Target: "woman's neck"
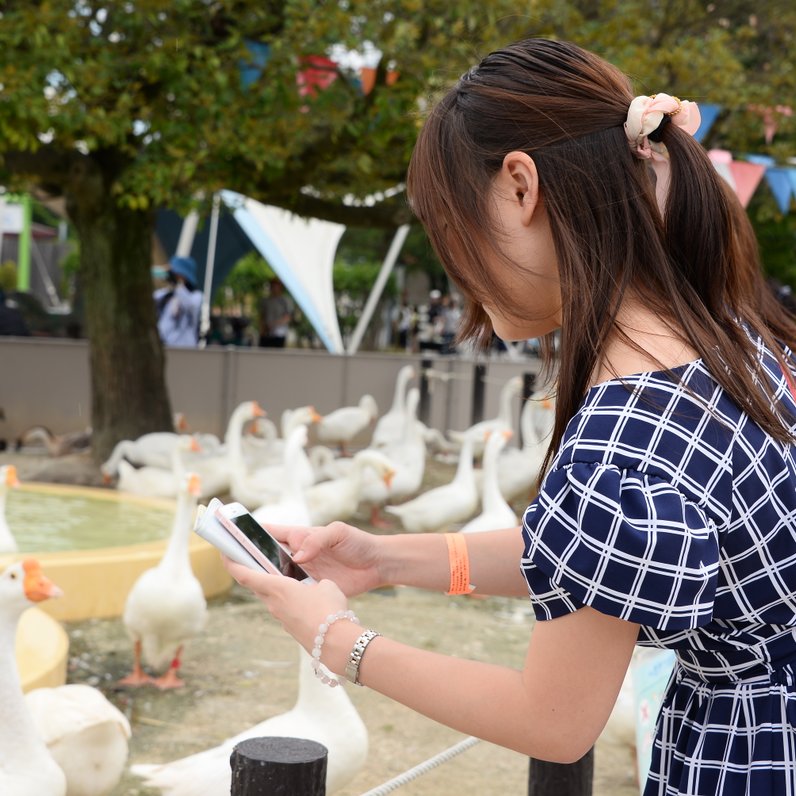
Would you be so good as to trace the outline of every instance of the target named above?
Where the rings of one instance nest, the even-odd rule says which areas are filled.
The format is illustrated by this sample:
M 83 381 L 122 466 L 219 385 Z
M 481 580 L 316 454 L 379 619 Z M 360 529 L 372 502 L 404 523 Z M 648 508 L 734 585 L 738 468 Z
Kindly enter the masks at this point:
M 648 307 L 641 300 L 626 298 L 618 314 L 615 331 L 610 335 L 601 358 L 596 364 L 590 381 L 592 385 L 611 379 L 644 372 L 673 368 L 699 358 L 699 354 L 672 323 Z

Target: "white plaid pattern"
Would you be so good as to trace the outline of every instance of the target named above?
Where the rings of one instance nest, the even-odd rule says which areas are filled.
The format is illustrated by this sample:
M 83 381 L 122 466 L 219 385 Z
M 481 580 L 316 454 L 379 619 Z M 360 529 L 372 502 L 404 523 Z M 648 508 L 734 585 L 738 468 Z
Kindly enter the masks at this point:
M 521 564 L 538 619 L 552 619 L 585 605 L 641 625 L 639 644 L 675 649 L 678 661 L 660 717 L 650 776 L 644 795 L 796 794 L 796 538 L 796 449 L 770 438 L 731 401 L 700 360 L 674 369 L 678 382 L 659 371 L 595 385 L 571 422 L 538 496 L 523 515 L 525 550 Z M 759 344 L 760 358 L 779 395 L 787 395 L 788 386 L 773 356 Z

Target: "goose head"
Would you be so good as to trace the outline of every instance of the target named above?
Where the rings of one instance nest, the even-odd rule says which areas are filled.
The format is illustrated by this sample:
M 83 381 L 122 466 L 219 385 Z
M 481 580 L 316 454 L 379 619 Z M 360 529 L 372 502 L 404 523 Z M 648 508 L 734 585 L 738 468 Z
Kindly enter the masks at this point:
M 32 604 L 51 598 L 62 596 L 64 592 L 43 574 L 39 563 L 36 559 L 28 558 L 7 566 L 0 575 L 0 611 L 10 618 L 16 618 Z

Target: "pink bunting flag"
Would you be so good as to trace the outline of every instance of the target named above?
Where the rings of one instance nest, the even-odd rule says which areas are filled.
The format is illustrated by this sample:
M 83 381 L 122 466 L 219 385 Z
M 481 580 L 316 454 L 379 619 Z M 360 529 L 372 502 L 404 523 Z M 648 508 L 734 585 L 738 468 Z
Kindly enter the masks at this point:
M 730 162 L 729 166 L 735 185 L 735 192 L 744 208 L 747 206 L 764 175 L 766 168 L 764 165 L 734 160 Z

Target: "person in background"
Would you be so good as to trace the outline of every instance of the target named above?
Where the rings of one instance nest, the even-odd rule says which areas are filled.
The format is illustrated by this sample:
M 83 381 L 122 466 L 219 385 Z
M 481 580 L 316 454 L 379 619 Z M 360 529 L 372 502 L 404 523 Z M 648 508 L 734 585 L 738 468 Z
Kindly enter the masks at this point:
M 284 284 L 277 278 L 272 278 L 269 283 L 269 293 L 260 300 L 260 325 L 259 346 L 264 347 L 285 347 L 294 309 L 292 301 L 285 293 Z
M 556 365 L 556 421 L 537 494 L 518 527 L 479 533 L 370 534 L 338 521 L 321 528 L 270 526 L 316 582 L 310 585 L 224 562 L 234 577 L 258 596 L 279 624 L 311 652 L 319 679 L 333 686 L 343 675 L 453 728 L 539 759 L 565 763 L 579 760 L 595 743 L 613 708 L 636 645 L 674 650 L 676 661 L 657 720 L 645 796 L 783 796 L 796 791 L 796 323 L 764 282 L 747 214 L 693 136 L 701 120 L 695 104 L 666 93 L 635 96 L 629 78 L 598 56 L 566 41 L 527 39 L 491 53 L 459 80 L 432 110 L 417 139 L 407 179 L 407 196 L 451 279 L 466 301 L 462 330 L 467 339 L 487 345 L 493 332 L 507 342 L 561 333 L 557 359 L 545 345 L 547 379 Z M 522 667 L 455 657 L 390 638 L 363 626 L 348 605 L 349 596 L 396 583 L 457 595 L 529 596 L 536 615 Z
M 196 347 L 198 343 L 202 300 L 203 296 L 197 285 L 197 264 L 191 256 L 175 256 L 170 259 L 166 279 L 166 285 L 155 290 L 153 294 L 157 317 L 157 326 L 162 342 L 166 345 L 176 347 Z

